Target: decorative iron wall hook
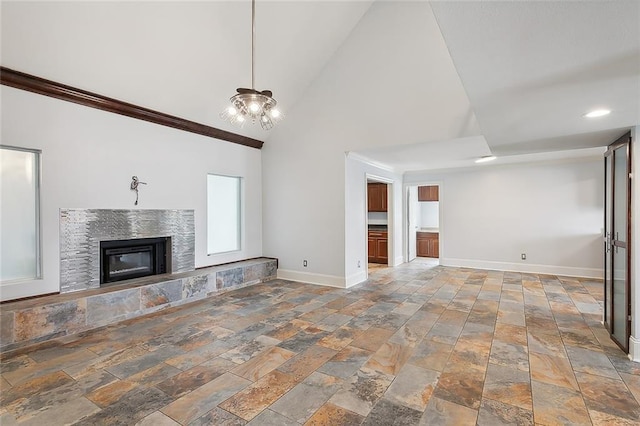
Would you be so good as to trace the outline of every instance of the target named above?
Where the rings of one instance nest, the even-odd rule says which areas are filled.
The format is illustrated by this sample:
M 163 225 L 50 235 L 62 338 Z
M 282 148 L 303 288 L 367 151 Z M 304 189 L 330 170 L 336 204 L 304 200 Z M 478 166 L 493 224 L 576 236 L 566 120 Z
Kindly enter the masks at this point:
M 134 205 L 138 205 L 138 188 L 139 184 L 141 184 L 146 185 L 147 183 L 139 181 L 138 177 L 134 175 L 133 177 L 132 175 L 132 181 L 130 187 L 131 190 L 135 191 L 136 195 L 136 199 Z

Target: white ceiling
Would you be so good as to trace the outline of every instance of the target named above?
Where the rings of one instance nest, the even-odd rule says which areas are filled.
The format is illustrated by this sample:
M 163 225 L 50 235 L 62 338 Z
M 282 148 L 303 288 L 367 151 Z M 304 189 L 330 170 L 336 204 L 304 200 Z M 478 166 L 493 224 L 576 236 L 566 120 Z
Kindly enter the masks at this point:
M 640 1 L 599 2 L 577 1 L 457 1 L 433 2 L 431 6 L 445 42 L 490 152 L 500 158 L 494 162 L 476 166 L 472 158 L 482 151 L 478 138 L 444 140 L 394 149 L 385 148 L 357 151 L 360 155 L 376 163 L 382 163 L 399 172 L 463 167 L 482 167 L 499 164 L 602 155 L 600 150 L 588 148 L 604 146 L 616 139 L 632 126 L 640 124 Z M 588 120 L 583 114 L 597 108 L 607 108 L 613 111 L 609 116 Z M 530 155 L 536 153 L 557 153 L 542 155 Z
M 361 150 L 349 154 L 355 158 L 359 158 L 380 167 L 385 167 L 394 172 L 399 172 L 453 168 L 467 167 L 480 157 L 490 155 L 490 151 L 483 136 L 471 136 L 469 137 L 406 145 Z
M 572 136 L 631 126 L 640 123 L 640 3 L 636 1 L 599 2 L 595 1 L 511 1 L 507 2 L 434 2 L 432 6 L 452 57 L 488 143 L 496 155 L 597 146 L 604 142 L 587 138 L 581 142 Z M 609 108 L 613 113 L 598 120 L 584 119 L 583 115 L 594 108 Z M 543 143 L 547 138 L 557 138 L 553 147 Z
M 2 65 L 14 69 L 191 120 L 263 140 L 268 136 L 259 126 L 239 129 L 221 120 L 219 116 L 238 87 L 251 87 L 251 4 L 247 0 L 226 1 L 139 1 L 1 2 Z M 317 76 L 369 7 L 370 1 L 258 1 L 256 5 L 256 89 L 273 91 L 281 109 L 287 113 Z
M 223 122 L 218 115 L 236 88 L 250 86 L 250 6 L 248 1 L 154 2 L 1 2 L 2 65 L 167 113 L 273 143 L 311 109 L 330 110 L 329 117 L 349 136 L 349 151 L 400 171 L 469 166 L 474 157 L 492 153 L 514 162 L 526 154 L 574 150 L 606 145 L 640 120 L 640 2 L 619 0 L 614 2 L 452 1 L 435 2 L 369 1 L 257 1 L 256 89 L 270 89 L 287 115 L 281 131 L 267 134 L 254 126 L 239 130 Z M 589 121 L 581 116 L 594 107 L 609 107 L 613 114 Z

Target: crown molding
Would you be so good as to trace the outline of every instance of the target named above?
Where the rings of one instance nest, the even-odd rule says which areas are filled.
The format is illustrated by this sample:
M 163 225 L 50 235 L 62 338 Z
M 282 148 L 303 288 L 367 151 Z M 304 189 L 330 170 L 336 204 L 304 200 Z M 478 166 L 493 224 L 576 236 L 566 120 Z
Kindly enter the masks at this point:
M 14 70 L 4 67 L 0 67 L 0 84 L 55 98 L 93 108 L 185 131 L 257 149 L 261 149 L 263 145 L 262 141 L 202 124 L 125 102 L 49 80 Z
M 397 174 L 401 172 L 400 171 L 391 166 L 385 164 L 371 159 L 361 154 L 351 151 L 346 153 L 347 158 L 355 160 L 383 170 Z

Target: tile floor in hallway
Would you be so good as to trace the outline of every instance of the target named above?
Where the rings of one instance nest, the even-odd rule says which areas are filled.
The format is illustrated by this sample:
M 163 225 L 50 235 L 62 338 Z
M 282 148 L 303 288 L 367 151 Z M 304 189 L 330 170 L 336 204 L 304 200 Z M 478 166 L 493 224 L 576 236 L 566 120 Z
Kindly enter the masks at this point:
M 233 291 L 210 299 L 58 341 L 39 348 L 2 356 L 0 424 L 146 425 L 365 425 L 636 424 L 640 423 L 640 364 L 631 362 L 611 341 L 601 323 L 602 282 L 554 276 L 453 268 L 413 263 L 396 268 L 378 268 L 367 283 L 345 290 L 278 280 Z

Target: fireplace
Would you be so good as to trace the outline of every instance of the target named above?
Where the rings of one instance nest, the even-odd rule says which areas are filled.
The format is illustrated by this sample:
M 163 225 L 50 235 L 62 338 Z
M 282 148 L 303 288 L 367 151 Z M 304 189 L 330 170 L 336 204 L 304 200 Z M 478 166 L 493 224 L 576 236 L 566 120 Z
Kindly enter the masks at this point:
M 171 237 L 161 237 L 159 238 L 146 238 L 123 240 L 100 241 L 100 282 L 101 286 L 120 281 L 125 280 L 170 272 L 170 253 L 166 250 L 171 248 Z
M 146 239 L 158 237 L 171 237 L 166 243 L 166 256 L 165 265 L 166 273 L 175 273 L 195 271 L 195 225 L 194 210 L 147 210 L 143 209 L 127 210 L 97 209 L 72 209 L 60 208 L 60 292 L 63 293 L 100 288 L 104 281 L 102 262 L 103 254 L 100 243 L 107 241 L 135 239 Z

